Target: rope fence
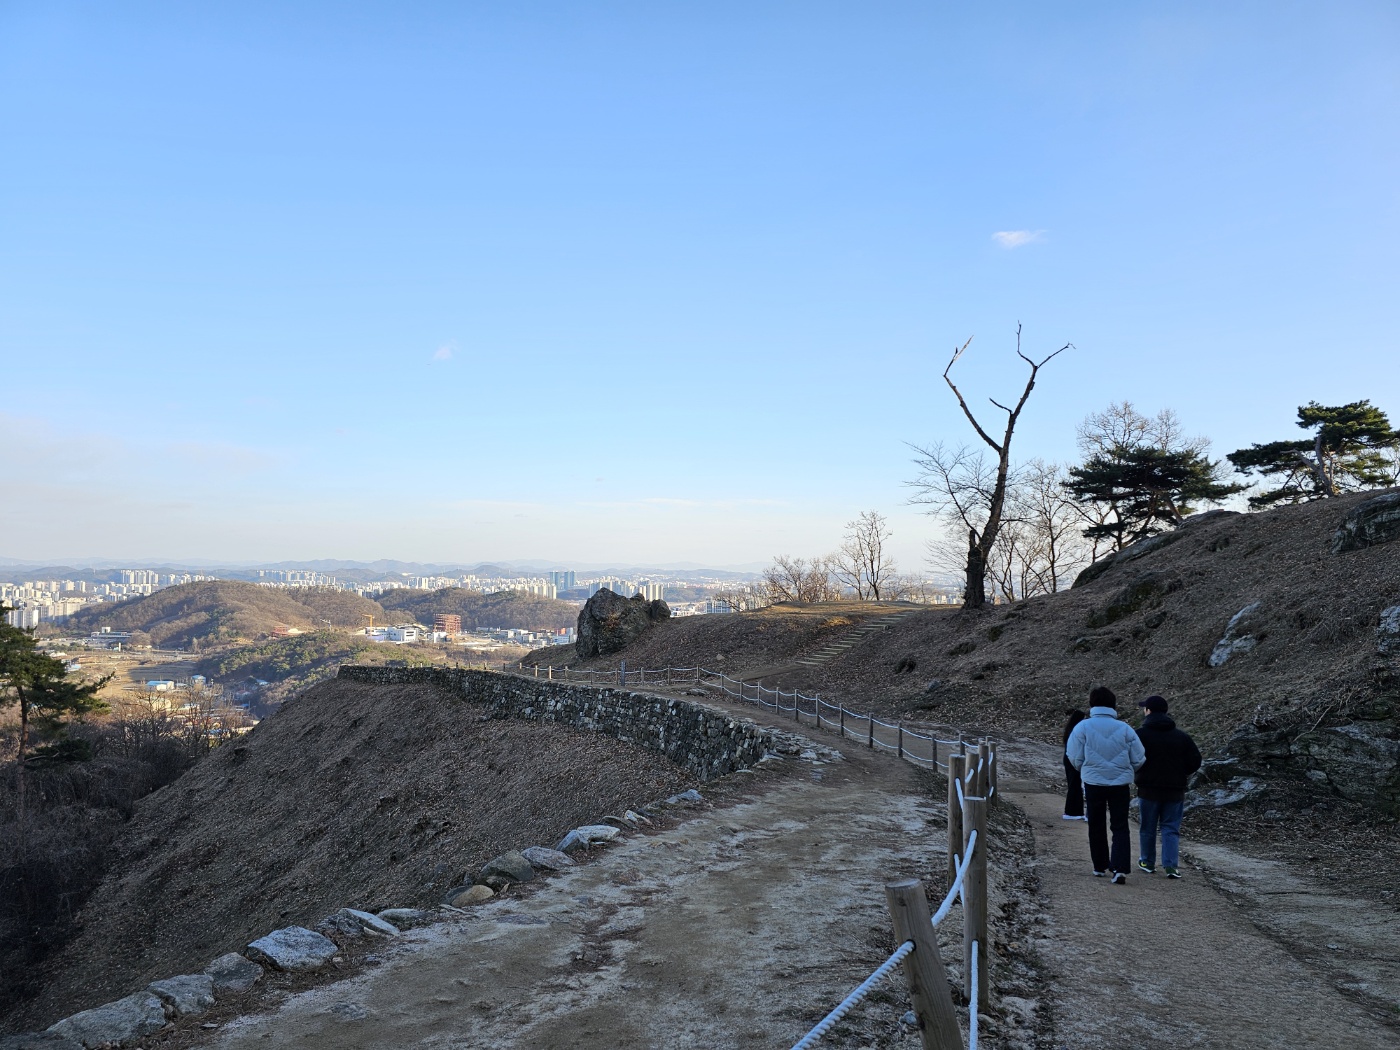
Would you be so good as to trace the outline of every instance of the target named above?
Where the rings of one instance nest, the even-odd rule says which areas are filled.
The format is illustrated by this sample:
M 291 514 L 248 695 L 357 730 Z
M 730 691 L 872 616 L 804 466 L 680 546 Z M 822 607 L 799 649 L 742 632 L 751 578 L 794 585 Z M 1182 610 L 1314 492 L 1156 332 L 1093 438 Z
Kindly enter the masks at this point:
M 991 1009 L 993 960 L 988 936 L 987 848 L 987 807 L 996 797 L 998 762 L 991 740 L 943 739 L 877 718 L 873 712 L 861 713 L 794 690 L 787 692 L 698 667 L 627 670 L 625 664 L 612 672 L 533 666 L 533 677 L 593 686 L 705 684 L 716 686 L 726 695 L 792 716 L 795 722 L 830 730 L 922 767 L 947 773 L 947 864 L 949 887 L 938 909 L 931 914 L 923 882 L 914 878 L 884 886 L 898 948 L 793 1046 L 791 1050 L 809 1050 L 898 967 L 905 971 L 923 1050 L 978 1050 L 979 1015 Z M 961 903 L 963 995 L 968 1004 L 968 1037 L 965 1045 L 935 931 L 957 903 Z M 530 673 L 521 665 L 501 665 L 502 673 Z

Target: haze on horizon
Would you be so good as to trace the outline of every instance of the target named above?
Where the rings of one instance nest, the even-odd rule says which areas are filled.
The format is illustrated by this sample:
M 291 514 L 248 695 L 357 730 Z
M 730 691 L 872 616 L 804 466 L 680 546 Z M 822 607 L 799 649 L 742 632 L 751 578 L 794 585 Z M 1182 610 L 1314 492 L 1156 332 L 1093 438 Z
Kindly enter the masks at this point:
M 1024 375 L 1013 355 L 1018 320 L 1032 356 L 1075 343 L 1044 371 L 1016 439 L 1018 457 L 1073 458 L 1075 424 L 1115 399 L 1175 411 L 1221 455 L 1251 442 L 1293 437 L 1296 406 L 1370 399 L 1400 421 L 1394 302 L 1400 263 L 1400 9 L 1386 2 L 1081 5 L 1070 11 L 1022 2 L 972 10 L 918 3 L 645 5 L 243 4 L 224 10 L 21 0 L 0 7 L 0 230 L 0 557 L 37 561 L 279 562 L 300 559 L 742 565 L 828 552 L 861 509 L 888 515 L 901 568 L 919 570 L 932 523 L 907 504 L 911 443 L 972 438 L 940 377 L 953 347 L 976 334 L 960 376 L 974 399 L 1015 397 Z

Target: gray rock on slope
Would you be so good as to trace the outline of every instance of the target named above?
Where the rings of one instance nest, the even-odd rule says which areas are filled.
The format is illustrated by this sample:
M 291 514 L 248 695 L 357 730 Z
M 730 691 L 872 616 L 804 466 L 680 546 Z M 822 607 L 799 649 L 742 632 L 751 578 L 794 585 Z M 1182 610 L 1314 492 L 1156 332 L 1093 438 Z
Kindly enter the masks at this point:
M 149 984 L 147 989 L 162 1000 L 168 1012 L 176 1016 L 199 1016 L 215 1005 L 214 984 L 213 978 L 206 974 L 191 974 L 162 979 Z
M 535 870 L 556 871 L 573 866 L 577 863 L 567 854 L 560 851 L 540 846 L 530 846 L 521 851 L 521 855 Z
M 1332 540 L 1331 553 L 1338 554 L 1390 542 L 1400 538 L 1400 493 L 1388 493 L 1365 501 L 1352 508 L 1344 517 Z
M 64 1036 L 89 1049 L 113 1045 L 121 1045 L 159 1031 L 167 1024 L 164 1006 L 160 998 L 149 991 L 142 991 L 113 1002 L 66 1017 L 48 1028 L 48 1032 Z
M 1400 605 L 1395 605 L 1382 611 L 1379 618 L 1379 624 L 1376 630 L 1377 644 L 1377 650 L 1380 655 L 1400 654 Z
M 529 861 L 517 851 L 509 851 L 487 862 L 482 868 L 481 876 L 484 881 L 494 877 L 502 878 L 514 883 L 530 882 L 535 876 L 535 872 Z
M 1257 639 L 1246 631 L 1250 620 L 1261 609 L 1261 602 L 1255 601 L 1244 607 L 1231 618 L 1223 636 L 1216 644 L 1209 658 L 1209 664 L 1213 669 L 1222 666 L 1237 654 L 1250 651 L 1257 645 Z
M 577 828 L 570 831 L 554 849 L 567 854 L 575 852 L 595 843 L 606 842 L 617 836 L 620 832 L 617 828 L 607 825 L 590 825 Z
M 212 979 L 215 996 L 224 993 L 238 993 L 248 990 L 262 978 L 265 970 L 262 966 L 237 953 L 228 953 L 211 961 L 204 972 Z
M 576 651 L 580 657 L 586 658 L 619 652 L 643 633 L 654 623 L 670 618 L 670 610 L 664 601 L 657 599 L 650 602 L 638 595 L 630 600 L 604 587 L 591 597 L 580 612 L 577 623 Z
M 50 1031 L 43 1032 L 30 1032 L 7 1036 L 0 1036 L 0 1050 L 82 1050 L 81 1044 L 62 1034 Z
M 248 955 L 256 961 L 263 961 L 280 970 L 292 972 L 314 970 L 326 964 L 339 951 L 335 943 L 323 935 L 302 927 L 292 926 L 272 932 L 248 945 Z

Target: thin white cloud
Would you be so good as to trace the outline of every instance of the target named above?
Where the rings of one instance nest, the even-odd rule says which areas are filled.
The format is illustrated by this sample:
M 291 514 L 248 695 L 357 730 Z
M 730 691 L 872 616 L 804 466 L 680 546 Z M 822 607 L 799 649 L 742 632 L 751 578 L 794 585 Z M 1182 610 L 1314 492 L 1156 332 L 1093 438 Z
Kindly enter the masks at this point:
M 456 347 L 455 342 L 448 342 L 439 346 L 432 356 L 432 361 L 447 361 L 453 358 Z
M 1010 231 L 999 231 L 992 234 L 992 238 L 1001 247 L 1009 250 L 1042 240 L 1046 230 L 1014 230 Z

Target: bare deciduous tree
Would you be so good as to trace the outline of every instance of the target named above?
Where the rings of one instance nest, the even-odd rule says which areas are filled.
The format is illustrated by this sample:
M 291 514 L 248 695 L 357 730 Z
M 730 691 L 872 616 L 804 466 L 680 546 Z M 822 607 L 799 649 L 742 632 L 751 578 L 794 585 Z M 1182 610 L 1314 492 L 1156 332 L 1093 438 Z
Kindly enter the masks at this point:
M 762 580 L 735 586 L 715 593 L 713 599 L 717 603 L 725 605 L 733 612 L 753 611 L 765 608 L 773 603 L 768 594 L 767 589 Z
M 885 550 L 885 543 L 892 535 L 883 516 L 874 510 L 861 513 L 858 518 L 846 524 L 846 534 L 842 545 L 830 560 L 831 573 L 860 600 L 881 601 L 890 579 L 897 572 L 894 563 Z
M 773 563 L 765 570 L 763 582 L 769 599 L 773 602 L 789 601 L 804 602 L 816 602 L 832 600 L 839 597 L 839 591 L 833 582 L 827 559 L 814 557 L 809 563 L 806 559 L 783 556 L 775 556 Z
M 1035 384 L 1040 369 L 1073 344 L 1067 344 L 1037 362 L 1021 351 L 1021 325 L 1017 325 L 1017 355 L 1031 368 L 1024 388 L 1014 408 L 989 398 L 994 406 L 1007 414 L 1001 440 L 994 439 L 977 419 L 949 373 L 971 343 L 971 338 L 956 351 L 942 375 L 975 433 L 997 456 L 995 471 L 983 465 L 981 457 L 962 447 L 952 454 L 941 444 L 928 449 L 914 446 L 922 473 L 912 484 L 920 491 L 913 501 L 934 505 L 936 514 L 950 512 L 967 527 L 968 542 L 965 565 L 964 607 L 970 609 L 985 606 L 987 569 L 1002 527 L 1011 472 L 1011 444 L 1016 425 Z M 959 491 L 961 499 L 953 499 L 954 490 Z

